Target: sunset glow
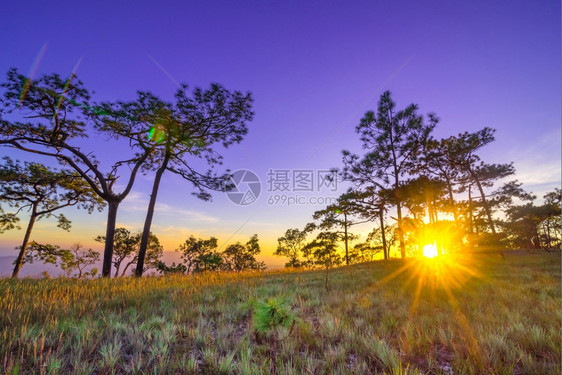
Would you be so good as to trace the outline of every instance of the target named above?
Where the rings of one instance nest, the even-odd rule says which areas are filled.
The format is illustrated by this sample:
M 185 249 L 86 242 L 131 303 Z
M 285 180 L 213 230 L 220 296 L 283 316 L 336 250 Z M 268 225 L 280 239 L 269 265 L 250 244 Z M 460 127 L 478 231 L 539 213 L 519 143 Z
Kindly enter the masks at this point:
M 423 247 L 423 256 L 429 258 L 433 258 L 437 256 L 438 254 L 437 248 L 435 243 L 431 244 L 428 244 Z
M 1 374 L 305 374 L 557 374 L 562 365 L 561 321 L 562 193 L 560 1 L 378 2 L 233 1 L 189 2 L 134 2 L 51 3 L 25 0 L 2 3 L 0 43 L 7 53 L 0 55 L 0 345 Z

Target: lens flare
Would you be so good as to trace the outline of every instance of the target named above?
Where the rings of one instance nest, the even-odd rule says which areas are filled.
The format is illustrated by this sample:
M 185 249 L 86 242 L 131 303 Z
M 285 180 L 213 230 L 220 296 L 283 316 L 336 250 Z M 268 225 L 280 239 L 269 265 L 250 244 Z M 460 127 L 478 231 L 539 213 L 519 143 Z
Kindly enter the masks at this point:
M 164 127 L 160 124 L 155 124 L 150 128 L 149 133 L 148 135 L 150 140 L 156 143 L 160 143 L 164 140 L 165 136 L 165 131 Z
M 423 247 L 423 256 L 429 258 L 433 258 L 437 256 L 438 256 L 438 252 L 437 248 L 436 243 L 432 243 L 434 244 L 428 244 Z
M 61 105 L 63 98 L 69 87 L 72 79 L 74 78 L 77 70 L 80 65 L 83 58 L 84 57 L 80 57 L 80 58 L 75 65 L 65 85 L 57 103 L 55 110 L 53 114 L 53 121 Z
M 21 106 L 26 96 L 32 81 L 35 75 L 39 65 L 45 53 L 48 46 L 48 42 L 43 44 L 43 45 L 36 56 L 33 62 L 26 79 L 25 80 L 20 93 L 18 107 L 22 107 Z

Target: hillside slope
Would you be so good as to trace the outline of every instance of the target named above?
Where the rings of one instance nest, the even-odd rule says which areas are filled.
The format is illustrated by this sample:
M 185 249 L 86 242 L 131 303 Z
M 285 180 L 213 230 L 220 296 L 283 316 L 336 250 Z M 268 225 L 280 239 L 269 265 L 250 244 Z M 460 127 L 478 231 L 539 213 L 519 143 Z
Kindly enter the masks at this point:
M 77 281 L 68 279 L 22 280 L 0 279 L 0 355 L 2 372 L 10 374 L 66 373 L 87 374 L 133 373 L 138 374 L 255 374 L 277 372 L 281 374 L 333 374 L 416 373 L 433 374 L 494 373 L 499 374 L 558 373 L 560 368 L 561 291 L 560 282 L 560 253 L 553 254 L 507 255 L 504 260 L 493 255 L 477 255 L 444 260 L 381 261 L 329 270 L 327 283 L 325 270 L 301 272 L 274 272 L 259 274 L 209 274 L 192 277 L 159 277 Z M 257 333 L 259 318 L 253 317 L 253 311 L 272 298 L 271 304 L 295 319 L 291 327 Z

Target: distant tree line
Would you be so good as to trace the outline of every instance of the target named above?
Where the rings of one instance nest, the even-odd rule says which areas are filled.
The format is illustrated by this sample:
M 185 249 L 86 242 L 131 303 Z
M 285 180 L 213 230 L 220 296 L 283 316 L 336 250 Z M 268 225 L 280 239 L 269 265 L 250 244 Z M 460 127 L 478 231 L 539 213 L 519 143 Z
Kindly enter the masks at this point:
M 495 130 L 487 127 L 475 132 L 467 132 L 441 139 L 434 138 L 432 134 L 439 121 L 435 114 L 421 115 L 415 103 L 399 110 L 387 90 L 379 99 L 377 111 L 368 111 L 356 127 L 364 153 L 356 154 L 346 150 L 342 151 L 342 167 L 333 169 L 340 181 L 349 183 L 352 187 L 337 199 L 336 203 L 314 213 L 314 221 L 301 230 L 297 228 L 288 229 L 279 240 L 275 254 L 289 258 L 286 267 L 349 264 L 371 260 L 379 256 L 389 259 L 391 249 L 397 248 L 402 258 L 419 253 L 424 243 L 434 242 L 440 253 L 479 249 L 525 248 L 530 249 L 560 249 L 561 192 L 559 188 L 546 194 L 541 205 L 534 205 L 535 196 L 523 190 L 522 184 L 515 180 L 499 183 L 516 173 L 513 163 L 495 164 L 482 161 L 481 150 L 495 140 Z M 373 229 L 363 242 L 350 245 L 358 237 L 351 232 L 354 225 L 372 221 Z
M 221 252 L 219 252 L 217 239 L 213 237 L 206 240 L 197 238 L 190 236 L 184 243 L 180 244 L 177 250 L 181 255 L 181 262 L 177 264 L 167 265 L 161 261 L 157 262 L 156 269 L 163 274 L 192 274 L 213 271 L 231 271 L 238 272 L 250 270 L 263 270 L 266 268 L 264 263 L 256 260 L 255 256 L 260 254 L 261 250 L 257 234 L 255 234 L 244 244 L 238 242 L 229 245 Z
M 150 270 L 163 274 L 194 274 L 215 271 L 222 271 L 237 272 L 255 270 L 260 271 L 265 269 L 265 264 L 255 259 L 261 252 L 257 233 L 244 244 L 238 242 L 228 245 L 223 251 L 219 251 L 218 240 L 213 237 L 205 240 L 191 236 L 176 249 L 182 260 L 178 263 L 167 264 L 162 260 L 163 248 L 157 236 L 150 232 L 143 272 Z M 98 274 L 98 268 L 92 267 L 99 259 L 99 253 L 91 249 L 85 249 L 79 244 L 72 245 L 68 250 L 55 245 L 38 243 L 34 241 L 28 244 L 28 248 L 22 263 L 29 263 L 40 262 L 53 265 L 60 268 L 65 276 L 78 278 L 93 277 Z M 117 227 L 114 239 L 114 249 L 112 261 L 114 277 L 123 277 L 131 274 L 132 267 L 137 264 L 142 235 L 141 231 L 134 233 L 125 228 Z M 105 236 L 96 236 L 96 241 L 105 242 Z

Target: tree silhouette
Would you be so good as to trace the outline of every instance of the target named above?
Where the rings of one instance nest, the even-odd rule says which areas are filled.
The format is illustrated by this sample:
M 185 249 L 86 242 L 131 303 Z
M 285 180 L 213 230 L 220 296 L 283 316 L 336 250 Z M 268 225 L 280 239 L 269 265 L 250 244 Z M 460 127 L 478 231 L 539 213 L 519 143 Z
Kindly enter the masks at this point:
M 308 224 L 302 231 L 297 228 L 288 229 L 283 236 L 278 238 L 278 245 L 273 255 L 278 255 L 288 257 L 289 259 L 285 266 L 288 267 L 299 267 L 303 265 L 299 258 L 300 258 L 307 235 L 313 230 L 313 225 Z
M 313 260 L 314 264 L 324 267 L 326 271 L 325 278 L 325 288 L 328 293 L 329 291 L 329 283 L 328 285 L 329 270 L 333 267 L 342 264 L 342 259 L 338 252 L 338 243 L 340 239 L 338 234 L 333 232 L 322 231 L 317 234 L 316 238 L 304 246 L 303 251 L 309 257 Z
M 417 172 L 428 176 L 428 178 L 440 181 L 444 183 L 448 197 L 448 200 L 443 208 L 448 212 L 452 213 L 455 220 L 458 220 L 459 212 L 454 196 L 455 191 L 458 190 L 458 186 L 462 181 L 462 170 L 449 162 L 448 153 L 448 144 L 446 139 L 437 140 L 432 137 L 426 144 L 418 163 L 414 168 Z
M 54 158 L 64 165 L 73 168 L 90 186 L 93 191 L 108 204 L 108 212 L 102 273 L 103 277 L 109 277 L 111 269 L 116 218 L 119 205 L 131 190 L 138 172 L 153 150 L 150 146 L 146 147 L 144 142 L 138 142 L 130 147 L 131 154 L 121 160 L 115 162 L 104 172 L 93 152 L 85 150 L 91 143 L 83 141 L 93 135 L 107 135 L 106 129 L 102 125 L 106 121 L 99 121 L 110 114 L 99 107 L 89 106 L 90 94 L 81 81 L 72 75 L 65 81 L 57 74 L 44 75 L 33 81 L 18 73 L 16 69 L 8 70 L 7 81 L 0 85 L 4 90 L 0 115 L 0 145 L 36 154 Z M 124 121 L 120 118 L 114 118 L 113 127 L 120 129 L 119 134 L 129 133 L 129 138 L 140 140 L 148 134 L 149 128 L 139 131 L 130 120 Z M 125 178 L 123 191 L 115 192 L 115 183 L 119 177 Z M 13 120 L 8 120 L 4 117 L 11 115 Z
M 245 270 L 261 270 L 265 269 L 265 264 L 262 262 L 258 262 L 255 258 L 261 251 L 257 234 L 254 234 L 246 244 L 244 245 L 238 242 L 230 245 L 222 252 L 223 264 L 223 268 L 226 270 L 239 272 Z
M 139 92 L 137 101 L 127 102 L 105 103 L 100 107 L 110 115 L 99 118 L 102 129 L 117 136 L 129 138 L 131 143 L 145 149 L 155 148 L 145 168 L 156 171 L 144 225 L 136 271 L 137 276 L 142 276 L 144 260 L 158 192 L 162 177 L 165 171 L 169 171 L 192 183 L 196 190 L 195 194 L 199 199 L 207 200 L 211 198 L 209 191 L 225 191 L 228 187 L 228 171 L 219 175 L 214 168 L 222 163 L 222 156 L 217 152 L 218 144 L 225 148 L 235 143 L 240 143 L 247 132 L 247 123 L 253 119 L 251 107 L 253 101 L 250 93 L 244 94 L 238 91 L 231 92 L 218 84 L 213 84 L 206 90 L 195 88 L 190 96 L 187 92 L 188 88 L 185 84 L 176 92 L 174 104 L 166 102 L 147 92 Z M 197 159 L 203 159 L 207 167 L 206 172 L 200 172 L 194 167 L 200 164 Z M 148 137 L 140 138 L 134 134 L 148 130 Z M 121 123 L 129 123 L 131 127 L 122 127 Z
M 174 261 L 171 265 L 168 265 L 161 261 L 158 261 L 156 267 L 157 271 L 165 275 L 184 274 L 187 270 L 185 265 L 180 263 L 176 265 Z
M 465 176 L 465 181 L 469 182 L 467 189 L 470 195 L 470 184 L 475 184 L 480 194 L 480 202 L 487 218 L 487 223 L 495 237 L 497 233 L 492 215 L 492 210 L 485 193 L 484 188 L 493 186 L 496 181 L 511 175 L 515 172 L 512 163 L 504 164 L 487 164 L 481 161 L 480 157 L 476 154 L 481 148 L 495 140 L 494 134 L 496 130 L 486 127 L 476 132 L 472 133 L 467 132 L 461 133 L 457 136 L 453 136 L 444 140 L 445 145 L 443 148 L 446 157 L 449 164 L 459 169 Z M 469 214 L 472 218 L 472 202 L 469 202 Z
M 140 243 L 141 239 L 141 233 L 134 234 L 125 228 L 116 228 L 113 247 L 114 249 L 112 262 L 115 268 L 114 276 L 118 277 L 120 272 L 121 266 L 124 265 L 121 276 L 125 276 L 129 267 L 137 263 Z M 150 232 L 149 243 L 147 254 L 147 261 L 145 264 L 145 269 L 155 269 L 163 252 L 163 250 L 157 237 Z M 98 242 L 105 242 L 105 236 L 99 236 L 94 239 Z
M 218 269 L 222 262 L 221 256 L 217 253 L 218 243 L 217 239 L 214 236 L 207 240 L 199 239 L 191 236 L 182 244 L 180 244 L 178 251 L 182 253 L 181 256 L 183 262 L 186 266 L 186 272 L 198 272 Z
M 316 227 L 322 231 L 328 231 L 334 233 L 338 239 L 344 242 L 344 246 L 345 254 L 344 258 L 346 265 L 350 265 L 349 256 L 349 241 L 357 239 L 357 236 L 349 232 L 350 227 L 353 225 L 362 223 L 366 221 L 359 222 L 355 221 L 352 216 L 356 213 L 356 205 L 352 198 L 353 194 L 342 194 L 334 204 L 328 206 L 324 209 L 316 211 L 313 215 L 313 219 L 319 221 Z
M 438 213 L 445 205 L 445 182 L 437 179 L 431 179 L 424 175 L 421 175 L 415 178 L 409 179 L 402 184 L 398 189 L 396 193 L 412 215 L 415 221 L 425 215 L 426 211 L 430 223 L 434 223 L 438 221 Z
M 389 247 L 387 243 L 386 227 L 384 215 L 385 217 L 386 208 L 391 202 L 390 196 L 394 196 L 389 191 L 376 186 L 371 185 L 361 190 L 359 188 L 353 189 L 349 189 L 342 197 L 347 203 L 347 209 L 355 216 L 363 220 L 357 224 L 370 221 L 379 221 L 380 243 L 382 247 L 384 259 L 388 258 Z M 367 248 L 372 246 L 371 242 L 376 237 L 372 237 L 371 240 L 366 241 L 364 245 L 358 247 L 358 249 L 362 248 L 366 250 Z
M 57 245 L 47 244 L 41 244 L 35 241 L 33 241 L 29 244 L 22 263 L 33 263 L 37 261 L 41 261 L 45 264 L 52 264 L 56 266 L 60 266 L 62 270 L 66 270 L 68 265 L 73 261 L 73 255 L 70 250 L 64 249 Z
M 367 112 L 355 129 L 360 136 L 363 147 L 367 152 L 362 159 L 344 150 L 344 163 L 347 170 L 346 176 L 355 182 L 365 186 L 364 182 L 376 180 L 376 185 L 387 189 L 389 184 L 396 191 L 400 185 L 402 177 L 406 176 L 414 161 L 419 155 L 431 132 L 439 120 L 433 114 L 429 114 L 427 124 L 418 112 L 418 108 L 415 104 L 411 104 L 402 110 L 396 110 L 396 103 L 391 99 L 390 92 L 386 91 L 381 95 L 376 115 L 372 110 Z M 402 202 L 398 197 L 395 198 L 398 229 L 398 235 L 400 242 L 400 253 L 405 259 L 406 253 L 402 228 Z
M 91 249 L 84 249 L 82 245 L 78 243 L 74 244 L 68 250 L 57 245 L 47 244 L 41 244 L 34 241 L 29 244 L 28 250 L 25 255 L 24 263 L 32 263 L 36 261 L 40 261 L 46 264 L 48 263 L 56 266 L 60 266 L 61 270 L 64 271 L 66 277 L 74 277 L 79 279 L 83 277 L 95 277 L 98 272 L 98 268 L 92 268 L 88 271 L 85 270 L 96 263 L 99 259 L 99 253 Z
M 81 244 L 78 243 L 71 246 L 72 247 L 68 250 L 70 255 L 67 260 L 61 267 L 65 271 L 67 275 L 75 277 L 79 279 L 83 277 L 95 277 L 99 269 L 93 268 L 86 272 L 86 268 L 95 264 L 99 259 L 99 253 L 91 249 L 84 249 Z M 78 273 L 73 275 L 73 271 Z
M 356 127 L 356 131 L 359 135 L 366 153 L 362 158 L 347 151 L 343 150 L 344 168 L 344 175 L 347 180 L 364 187 L 375 186 L 385 189 L 392 188 L 395 192 L 399 187 L 403 177 L 407 176 L 413 162 L 421 153 L 423 147 L 438 120 L 433 114 L 429 114 L 427 124 L 422 115 L 418 115 L 418 108 L 414 103 L 401 110 L 396 110 L 396 104 L 391 98 L 391 92 L 387 91 L 380 96 L 376 115 L 372 110 L 367 112 Z M 402 231 L 402 202 L 399 197 L 395 197 L 395 202 L 397 213 L 397 220 L 401 254 L 402 258 L 406 257 L 405 250 L 404 235 Z
M 372 261 L 377 253 L 383 251 L 383 255 L 384 259 L 388 259 L 390 255 L 389 250 L 394 244 L 396 239 L 394 229 L 396 225 L 391 225 L 384 227 L 376 227 L 368 234 L 366 239 L 364 242 L 356 244 L 353 251 L 362 261 Z
M 5 212 L 1 206 L 0 207 L 0 234 L 8 230 L 15 229 L 19 229 L 19 219 L 15 213 L 9 212 Z
M 523 248 L 543 248 L 550 249 L 559 246 L 560 242 L 560 189 L 555 190 L 544 195 L 545 201 L 543 205 L 537 206 L 531 203 L 527 203 L 523 205 L 514 205 L 510 206 L 506 209 L 506 213 L 508 220 L 503 224 L 508 235 L 512 246 Z
M 29 218 L 23 240 L 19 249 L 19 253 L 14 265 L 12 277 L 17 277 L 22 266 L 29 241 L 36 221 L 42 218 L 55 217 L 58 221 L 58 226 L 65 230 L 70 230 L 70 221 L 59 211 L 64 208 L 72 206 L 77 206 L 92 212 L 94 208 L 103 209 L 103 202 L 82 179 L 77 173 L 67 170 L 55 170 L 38 163 L 31 163 L 27 162 L 23 164 L 8 157 L 4 157 L 4 162 L 0 167 L 0 200 L 6 201 L 11 207 L 17 208 L 18 213 L 24 210 L 29 211 Z

